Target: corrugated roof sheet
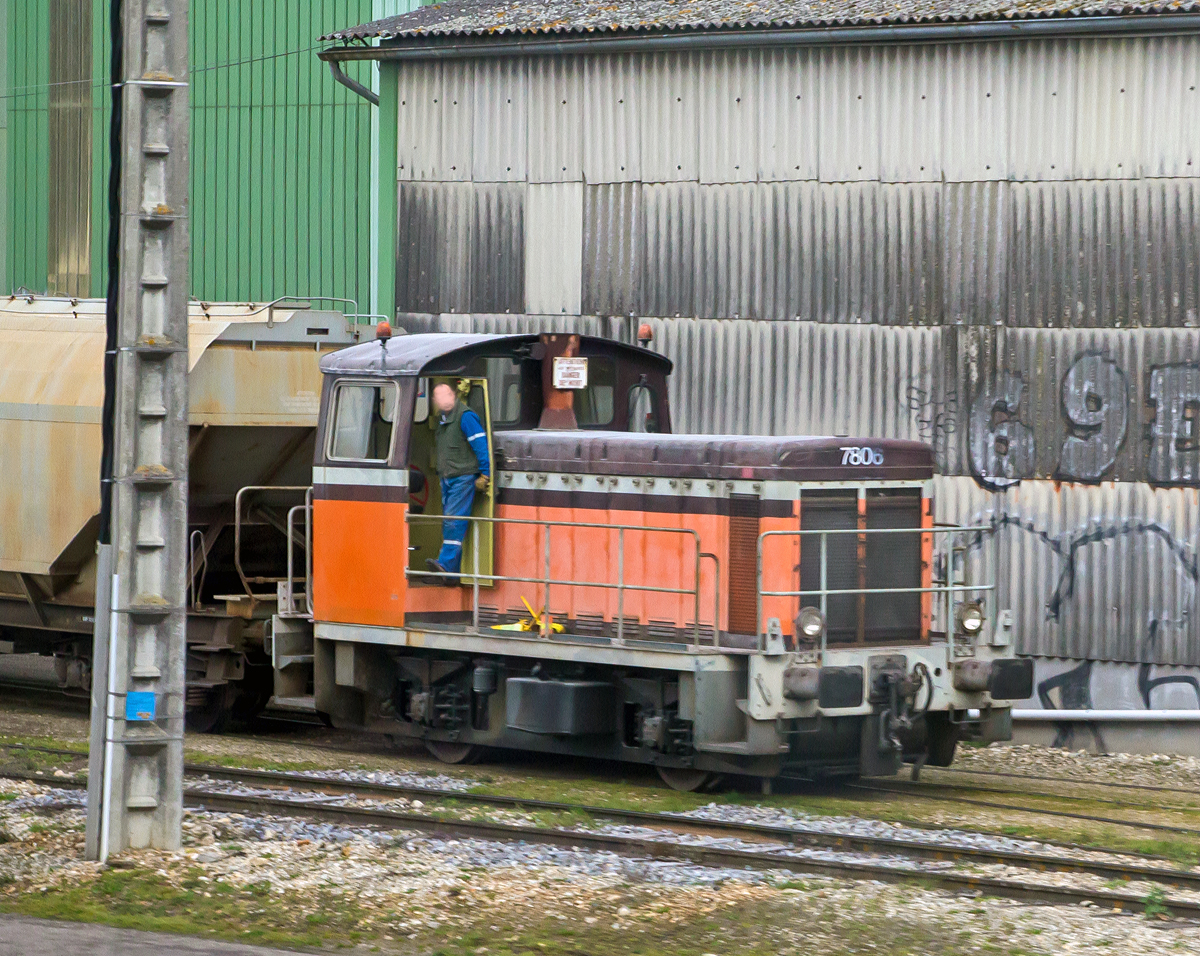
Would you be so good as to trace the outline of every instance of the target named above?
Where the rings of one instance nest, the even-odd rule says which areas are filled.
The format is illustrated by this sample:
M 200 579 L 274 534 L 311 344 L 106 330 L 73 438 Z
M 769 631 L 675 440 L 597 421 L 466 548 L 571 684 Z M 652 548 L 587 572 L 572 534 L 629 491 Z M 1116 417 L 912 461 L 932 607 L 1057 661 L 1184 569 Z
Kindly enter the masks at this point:
M 808 27 L 905 24 L 1200 12 L 1200 0 L 1152 0 L 1148 2 L 1055 0 L 799 0 L 541 0 L 451 0 L 322 36 L 323 40 L 403 39 L 409 37 L 681 30 L 721 28 Z

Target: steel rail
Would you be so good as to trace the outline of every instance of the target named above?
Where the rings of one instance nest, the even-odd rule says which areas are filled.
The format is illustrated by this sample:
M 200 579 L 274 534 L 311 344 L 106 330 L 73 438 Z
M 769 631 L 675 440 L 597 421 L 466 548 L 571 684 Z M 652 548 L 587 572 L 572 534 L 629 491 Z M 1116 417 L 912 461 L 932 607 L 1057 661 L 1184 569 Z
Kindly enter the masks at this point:
M 495 806 L 575 813 L 671 829 L 695 832 L 715 831 L 757 838 L 765 838 L 797 846 L 846 851 L 895 853 L 922 860 L 967 862 L 1015 866 L 1055 872 L 1088 874 L 1109 879 L 1144 880 L 1200 891 L 1200 874 L 1157 867 L 1076 859 L 1047 854 L 951 846 L 906 839 L 811 832 L 786 827 L 687 817 L 675 814 L 625 809 L 498 795 L 360 781 L 329 780 L 300 773 L 186 764 L 184 772 L 237 783 L 257 783 L 275 787 L 286 786 L 313 792 L 364 795 L 393 798 L 413 796 Z M 1122 853 L 1078 847 L 1078 851 Z M 33 780 L 54 782 L 62 778 L 37 778 Z
M 693 845 L 634 836 L 482 821 L 450 820 L 429 815 L 368 808 L 309 803 L 259 796 L 244 796 L 192 789 L 184 792 L 185 807 L 205 811 L 274 815 L 341 825 L 415 831 L 435 836 L 518 842 L 612 852 L 626 857 L 675 860 L 699 865 L 776 870 L 893 883 L 915 883 L 944 890 L 999 897 L 1041 904 L 1078 904 L 1086 902 L 1122 913 L 1144 910 L 1147 899 L 1128 894 L 1048 885 L 859 861 L 834 861 L 790 856 L 782 852 Z M 1154 901 L 1176 916 L 1200 921 L 1200 902 L 1168 898 Z M 5 771 L 0 777 L 52 785 L 64 789 L 84 789 L 87 783 L 77 778 L 49 780 Z M 1157 878 L 1141 875 L 1141 867 L 1115 868 L 1123 878 L 1160 882 Z M 1180 875 L 1164 871 L 1174 879 Z
M 185 805 L 196 809 L 244 813 L 266 813 L 330 823 L 417 831 L 437 836 L 526 842 L 573 848 L 583 847 L 634 857 L 675 860 L 702 865 L 746 868 L 751 867 L 895 883 L 915 882 L 945 890 L 989 895 L 1037 903 L 1077 904 L 1087 902 L 1121 912 L 1143 911 L 1147 900 L 1133 895 L 1102 890 L 1087 890 L 920 869 L 894 867 L 870 862 L 821 860 L 789 856 L 783 853 L 703 846 L 629 836 L 480 821 L 448 820 L 427 815 L 297 802 L 258 797 L 244 797 L 194 790 L 185 793 Z M 1200 902 L 1169 898 L 1158 901 L 1176 916 L 1200 920 Z
M 1196 795 L 1194 791 L 1182 786 L 1171 786 L 1147 784 L 1138 784 L 1114 781 L 1090 780 L 1079 778 L 1003 772 L 951 767 L 945 768 L 931 768 L 927 766 L 925 772 L 974 775 L 1069 784 L 1149 791 L 1154 792 L 1164 792 Z
M 787 827 L 689 817 L 675 814 L 476 793 L 376 783 L 327 780 L 298 773 L 228 768 L 215 766 L 187 764 L 186 772 L 237 782 L 257 782 L 275 786 L 300 786 L 308 790 L 390 797 L 417 795 L 429 799 L 459 800 L 469 803 L 585 814 L 679 830 L 727 832 L 817 848 L 869 852 L 893 852 L 933 861 L 949 860 L 1020 866 L 1071 873 L 1087 873 L 1106 878 L 1143 879 L 1200 891 L 1200 874 L 1162 868 L 1066 858 L 1057 855 L 939 845 L 915 840 L 802 831 Z M 1078 848 L 1082 852 L 1108 852 L 1122 856 L 1121 851 Z
M 988 808 L 1029 813 L 1036 815 L 1052 816 L 1122 826 L 1128 828 L 1167 832 L 1179 835 L 1200 836 L 1200 829 L 1098 816 L 1012 804 L 1008 804 L 962 797 L 929 793 L 914 789 L 907 789 L 902 786 L 877 786 L 847 783 L 846 787 L 862 791 L 912 797 L 934 801 L 951 802 Z
M 319 784 L 318 790 L 342 788 L 346 792 L 453 799 L 465 802 L 538 809 L 585 812 L 633 820 L 643 818 L 661 822 L 654 812 L 571 804 L 505 795 L 492 795 L 418 786 L 336 781 L 280 771 L 253 770 L 187 763 L 184 772 L 206 774 L 232 780 L 242 779 L 290 785 L 294 783 Z M 761 834 L 774 837 L 786 834 L 805 839 L 809 845 L 844 849 L 855 845 L 868 850 L 885 840 L 888 847 L 897 847 L 906 842 L 884 837 L 854 837 L 849 835 L 809 833 L 784 828 L 719 821 L 702 821 L 704 828 L 740 830 L 761 826 Z M 1103 853 L 1155 862 L 1172 863 L 1171 858 L 1156 854 L 1049 839 L 1030 840 L 1045 846 L 1076 852 Z M 1079 814 L 1072 814 L 947 797 L 950 802 L 971 802 L 990 807 L 1069 817 L 1094 822 L 1114 822 L 1136 826 L 1144 825 Z M 934 834 L 949 831 L 977 833 L 986 836 L 1005 836 L 984 830 L 966 830 L 962 826 L 906 820 L 896 821 L 909 828 Z M 930 849 L 932 859 L 945 859 L 949 853 L 980 857 L 994 853 L 973 848 L 946 849 L 921 841 L 909 841 L 919 850 Z M 73 757 L 87 757 L 87 752 L 14 743 L 0 743 L 0 749 L 13 749 Z M 368 752 L 361 749 L 314 743 L 293 744 L 329 752 L 359 755 Z M 693 818 L 666 815 L 666 819 L 688 824 Z M 903 790 L 878 788 L 878 792 L 904 796 Z M 35 782 L 53 782 L 58 778 L 32 777 Z M 259 737 L 234 737 L 259 743 Z M 876 789 L 863 785 L 842 784 L 867 790 Z M 1047 861 L 1063 861 L 1061 857 L 1047 855 Z M 1189 832 L 1177 828 L 1165 827 L 1170 832 Z M 781 779 L 809 782 L 800 778 L 785 777 Z M 926 799 L 939 799 L 935 794 L 927 794 Z M 829 844 L 818 842 L 826 839 L 836 841 Z
M 934 781 L 909 782 L 901 780 L 895 780 L 883 785 L 892 787 L 901 792 L 921 792 L 936 789 L 972 793 L 1021 796 L 1031 798 L 1040 798 L 1080 802 L 1087 801 L 1125 808 L 1143 809 L 1145 804 L 1134 802 L 1134 796 L 1129 797 L 1082 795 L 1030 790 Z M 1200 813 L 1200 802 L 1193 806 L 1182 806 L 1175 804 L 1161 804 L 1154 807 L 1155 811 L 1192 814 Z M 1180 791 L 1168 791 L 1176 794 Z

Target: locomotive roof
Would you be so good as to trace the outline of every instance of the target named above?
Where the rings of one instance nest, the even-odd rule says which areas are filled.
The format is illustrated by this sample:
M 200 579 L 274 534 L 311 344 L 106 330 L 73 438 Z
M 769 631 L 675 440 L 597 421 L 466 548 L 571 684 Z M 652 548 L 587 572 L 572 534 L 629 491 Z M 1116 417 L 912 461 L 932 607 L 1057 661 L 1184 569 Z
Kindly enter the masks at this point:
M 501 470 L 730 480 L 847 481 L 870 480 L 929 480 L 935 471 L 932 446 L 912 440 L 805 436 L 686 435 L 585 431 L 507 430 L 494 433 Z M 865 447 L 879 453 L 882 461 L 865 464 L 843 464 L 848 449 Z
M 320 362 L 321 371 L 325 373 L 397 376 L 418 376 L 437 360 L 440 374 L 454 374 L 455 369 L 442 360 L 464 351 L 463 363 L 478 353 L 494 354 L 497 348 L 503 352 L 512 352 L 539 342 L 539 334 L 488 334 L 420 333 L 394 335 L 389 339 L 378 339 L 351 346 L 325 356 Z M 602 337 L 580 335 L 581 350 L 586 354 L 607 351 L 634 357 L 640 362 L 657 362 L 668 375 L 674 364 L 664 356 L 646 349 Z

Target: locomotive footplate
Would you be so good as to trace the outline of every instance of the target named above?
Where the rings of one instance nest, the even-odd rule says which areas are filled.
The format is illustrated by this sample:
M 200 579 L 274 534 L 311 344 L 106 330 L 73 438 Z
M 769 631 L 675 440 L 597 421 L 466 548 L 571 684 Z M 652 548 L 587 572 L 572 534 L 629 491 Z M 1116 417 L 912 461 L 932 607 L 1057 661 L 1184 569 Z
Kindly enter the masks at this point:
M 990 714 L 987 738 L 1003 737 L 1007 703 L 954 687 L 952 659 L 966 654 L 937 643 L 883 649 L 851 648 L 766 653 L 679 645 L 622 646 L 562 633 L 546 639 L 513 631 L 502 635 L 454 629 L 396 628 L 320 623 L 315 626 L 316 707 L 332 716 L 336 724 L 425 741 L 613 759 L 706 772 L 772 776 L 784 770 L 825 776 L 845 774 L 882 775 L 895 774 L 905 761 L 946 763 L 963 733 L 960 723 L 970 710 Z M 970 649 L 986 662 L 993 652 L 982 646 Z

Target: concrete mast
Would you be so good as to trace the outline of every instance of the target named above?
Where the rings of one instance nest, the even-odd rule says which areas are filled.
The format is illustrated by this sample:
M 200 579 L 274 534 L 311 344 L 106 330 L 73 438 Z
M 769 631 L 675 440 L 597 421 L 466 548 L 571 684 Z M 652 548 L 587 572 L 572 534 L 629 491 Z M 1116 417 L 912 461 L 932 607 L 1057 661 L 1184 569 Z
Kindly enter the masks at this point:
M 113 50 L 120 69 L 114 107 L 119 116 L 120 151 L 111 158 L 119 165 L 119 239 L 115 329 L 110 319 L 106 410 L 112 414 L 102 495 L 109 496 L 101 523 L 89 772 L 88 858 L 101 860 L 128 847 L 179 848 L 181 840 L 183 748 L 185 703 L 188 428 L 187 386 L 189 237 L 187 211 L 189 181 L 188 0 L 113 0 L 118 6 L 120 45 Z

